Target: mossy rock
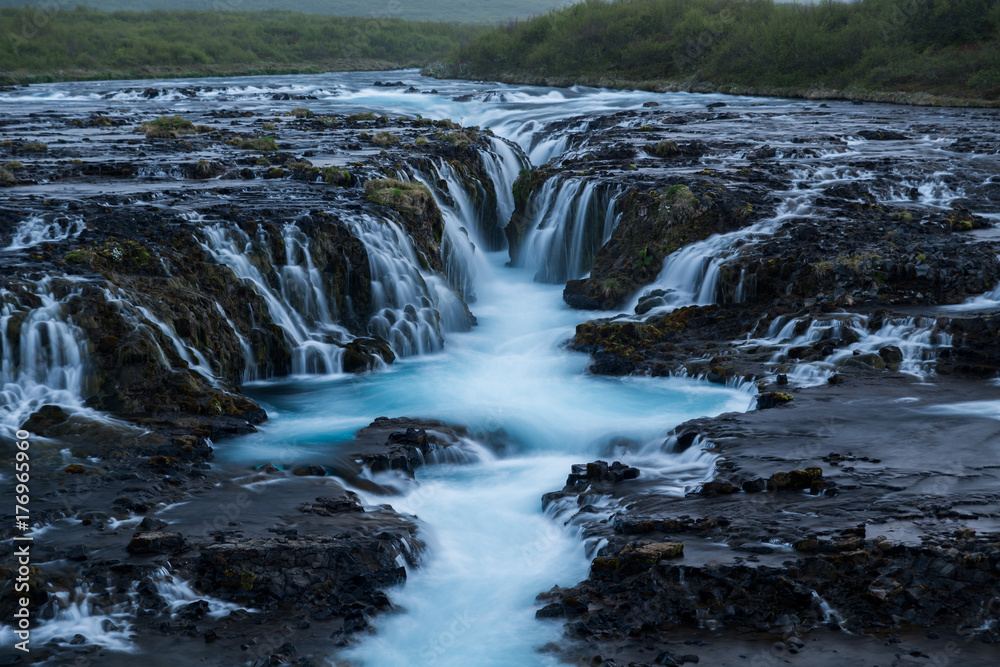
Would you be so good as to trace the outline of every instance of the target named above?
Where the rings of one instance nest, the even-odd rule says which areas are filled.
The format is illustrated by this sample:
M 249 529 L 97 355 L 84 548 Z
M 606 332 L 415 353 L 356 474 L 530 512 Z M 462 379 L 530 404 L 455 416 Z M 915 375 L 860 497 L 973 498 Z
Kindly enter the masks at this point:
M 675 157 L 681 155 L 681 150 L 675 141 L 662 141 L 654 145 L 647 147 L 647 151 L 656 157 L 665 158 Z
M 141 125 L 139 129 L 144 132 L 147 138 L 171 138 L 176 139 L 183 135 L 193 134 L 197 131 L 193 123 L 179 115 L 158 118 Z
M 789 403 L 794 398 L 791 394 L 775 391 L 763 393 L 757 396 L 757 409 L 768 409 Z
M 276 151 L 280 149 L 274 137 L 264 136 L 266 137 L 244 138 L 236 138 L 229 141 L 228 144 L 237 148 L 246 150 L 265 151 Z
M 442 215 L 427 186 L 420 183 L 403 182 L 396 179 L 374 179 L 366 182 L 364 188 L 367 199 L 374 203 L 391 208 L 399 213 L 405 226 L 416 246 L 423 254 L 427 266 L 436 271 L 441 271 L 443 266 L 440 247 L 443 236 L 444 226 Z
M 337 166 L 328 166 L 321 170 L 323 181 L 329 184 L 343 187 L 347 187 L 351 184 L 353 179 L 351 173 L 345 168 Z
M 400 137 L 389 132 L 383 131 L 369 137 L 369 141 L 374 145 L 383 147 L 392 145 L 401 141 Z

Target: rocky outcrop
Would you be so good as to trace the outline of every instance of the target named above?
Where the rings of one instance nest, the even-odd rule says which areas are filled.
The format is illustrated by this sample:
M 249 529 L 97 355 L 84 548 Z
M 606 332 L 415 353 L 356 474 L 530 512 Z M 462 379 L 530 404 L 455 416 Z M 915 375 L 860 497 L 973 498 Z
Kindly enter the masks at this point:
M 366 182 L 364 188 L 368 200 L 396 211 L 419 251 L 424 265 L 436 271 L 441 271 L 443 267 L 441 248 L 444 226 L 441 213 L 428 188 L 424 184 L 403 182 L 395 179 L 374 179 Z
M 573 308 L 611 310 L 619 307 L 642 286 L 652 281 L 660 271 L 667 255 L 693 242 L 714 234 L 732 231 L 749 223 L 755 216 L 754 203 L 713 191 L 703 192 L 699 198 L 686 184 L 676 184 L 664 189 L 645 192 L 631 192 L 617 200 L 621 218 L 610 240 L 597 251 L 590 278 L 568 281 L 564 294 L 565 301 Z

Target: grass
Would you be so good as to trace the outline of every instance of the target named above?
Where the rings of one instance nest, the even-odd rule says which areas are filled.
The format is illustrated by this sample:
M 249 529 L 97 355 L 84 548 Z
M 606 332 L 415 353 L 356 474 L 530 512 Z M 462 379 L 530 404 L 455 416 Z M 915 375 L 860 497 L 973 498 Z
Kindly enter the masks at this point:
M 239 138 L 230 140 L 228 144 L 237 148 L 248 150 L 263 151 L 276 151 L 280 148 L 273 137 L 257 137 L 248 139 Z
M 429 189 L 421 183 L 413 183 L 400 181 L 396 179 L 376 179 L 367 181 L 364 188 L 367 199 L 378 204 L 387 206 L 401 212 L 419 215 L 433 199 Z
M 196 128 L 192 122 L 185 119 L 179 115 L 175 115 L 168 117 L 161 117 L 153 120 L 140 126 L 140 130 L 145 132 L 146 138 L 179 138 L 180 135 L 192 134 L 196 132 Z
M 444 65 L 428 69 L 433 74 L 466 78 L 565 85 L 578 83 L 657 90 L 682 90 L 895 100 L 928 103 L 962 100 L 996 103 L 1000 95 L 1000 4 L 994 0 L 925 0 L 909 3 L 892 0 L 861 0 L 855 3 L 778 4 L 763 0 L 629 0 L 608 2 L 588 1 L 531 20 L 510 22 L 458 48 Z
M 207 6 L 236 7 L 246 11 L 292 10 L 308 14 L 368 17 L 385 14 L 412 21 L 445 21 L 457 23 L 490 23 L 539 14 L 553 8 L 569 4 L 574 0 L 494 0 L 487 2 L 472 0 L 409 0 L 404 3 L 372 3 L 368 0 L 271 0 L 242 0 L 238 2 L 207 3 L 196 0 L 85 0 L 81 4 L 107 12 L 126 10 L 159 11 L 168 10 L 198 10 Z M 29 5 L 50 7 L 54 4 L 41 0 L 0 0 L 0 7 L 22 7 Z
M 277 11 L 258 12 L 212 11 L 101 12 L 82 7 L 63 9 L 0 8 L 0 83 L 31 83 L 68 80 L 304 73 L 349 69 L 367 70 L 422 66 L 439 59 L 484 31 L 483 27 L 401 20 L 397 18 L 360 18 Z

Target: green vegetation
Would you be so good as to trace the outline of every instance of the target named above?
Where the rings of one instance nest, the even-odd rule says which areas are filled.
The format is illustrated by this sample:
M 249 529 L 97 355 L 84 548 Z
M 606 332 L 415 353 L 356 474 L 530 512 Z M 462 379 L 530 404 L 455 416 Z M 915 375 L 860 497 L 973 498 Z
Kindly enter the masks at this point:
M 428 188 L 420 183 L 405 182 L 394 179 L 379 179 L 366 181 L 364 189 L 368 200 L 378 204 L 387 206 L 403 213 L 419 215 L 427 208 L 429 203 L 433 203 L 433 198 Z
M 0 19 L 0 83 L 71 80 L 256 74 L 307 73 L 349 69 L 380 69 L 421 66 L 444 57 L 457 46 L 484 32 L 485 28 L 441 23 L 419 23 L 387 18 L 353 18 L 284 12 L 174 11 L 104 13 L 79 7 L 68 10 L 2 8 Z
M 676 89 L 912 101 L 936 104 L 935 96 L 989 100 L 1000 98 L 1000 4 L 994 0 L 865 0 L 852 4 L 827 1 L 814 5 L 776 4 L 768 0 L 590 0 L 531 20 L 508 23 L 459 48 L 445 65 L 431 70 L 435 75 L 568 85 L 577 83 L 662 90 Z
M 146 138 L 177 138 L 182 135 L 195 133 L 196 129 L 192 122 L 185 119 L 179 115 L 175 115 L 170 117 L 161 117 L 153 120 L 140 126 L 140 130 L 145 132 Z
M 259 137 L 247 139 L 233 139 L 228 142 L 229 145 L 242 149 L 260 151 L 278 151 L 278 146 L 274 138 L 270 137 Z
M 370 142 L 378 146 L 388 146 L 394 143 L 398 143 L 401 139 L 397 136 L 389 132 L 380 132 L 370 137 Z
M 329 166 L 322 169 L 322 177 L 325 182 L 332 185 L 337 185 L 342 187 L 346 187 L 350 185 L 352 181 L 352 177 L 349 171 L 344 168 L 336 166 Z
M 233 0 L 210 4 L 196 0 L 84 0 L 81 5 L 107 12 L 121 11 L 184 10 L 199 10 L 209 6 L 220 9 L 230 8 L 248 11 L 291 10 L 308 14 L 371 17 L 384 15 L 417 21 L 445 21 L 457 23 L 488 23 L 532 16 L 570 3 L 574 0 L 492 0 L 486 3 L 479 0 L 409 0 L 404 3 L 373 3 L 368 0 L 241 0 Z M 28 4 L 45 8 L 53 5 L 43 0 L 0 0 L 0 7 L 23 7 Z
M 675 141 L 662 141 L 652 147 L 650 152 L 654 155 L 661 158 L 674 157 L 680 155 L 680 150 Z

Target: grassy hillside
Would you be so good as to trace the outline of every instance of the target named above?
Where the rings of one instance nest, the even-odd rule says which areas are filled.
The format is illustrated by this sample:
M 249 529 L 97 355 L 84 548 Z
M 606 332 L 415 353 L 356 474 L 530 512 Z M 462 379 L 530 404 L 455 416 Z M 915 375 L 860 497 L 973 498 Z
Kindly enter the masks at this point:
M 608 2 L 590 1 L 528 21 L 510 22 L 461 47 L 437 74 L 526 82 L 547 81 L 558 85 L 576 82 L 668 88 L 807 94 L 838 94 L 861 97 L 868 93 L 926 93 L 931 95 L 996 100 L 1000 97 L 1000 3 L 995 0 L 863 0 L 855 4 L 825 2 L 814 5 L 775 4 L 767 0 L 636 0 Z
M 84 9 L 51 12 L 7 8 L 0 12 L 0 81 L 12 82 L 144 76 L 173 76 L 385 68 L 421 66 L 438 59 L 485 30 L 480 27 L 386 19 L 370 19 L 308 15 L 289 12 L 191 12 L 105 13 Z
M 303 13 L 366 17 L 390 17 L 421 21 L 442 21 L 464 23 L 494 23 L 511 19 L 528 17 L 571 4 L 575 0 L 493 0 L 486 2 L 479 0 L 358 0 L 214 0 L 210 2 L 195 0 L 85 0 L 61 5 L 69 7 L 77 4 L 108 12 L 125 11 L 178 10 L 190 11 L 205 10 L 256 11 L 285 10 Z M 0 0 L 0 7 L 22 8 L 27 5 L 42 8 L 52 7 L 55 3 L 44 0 Z

